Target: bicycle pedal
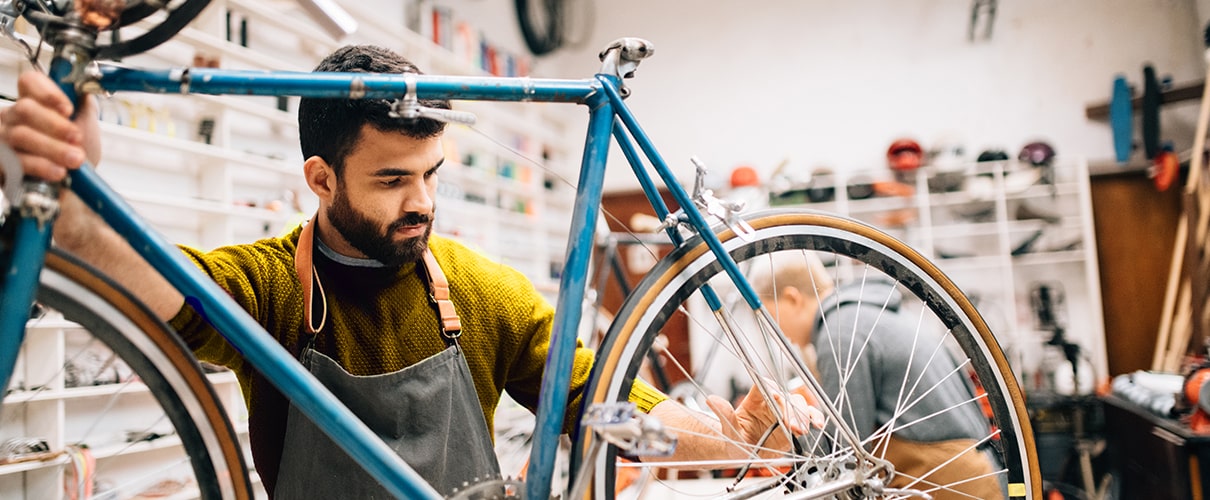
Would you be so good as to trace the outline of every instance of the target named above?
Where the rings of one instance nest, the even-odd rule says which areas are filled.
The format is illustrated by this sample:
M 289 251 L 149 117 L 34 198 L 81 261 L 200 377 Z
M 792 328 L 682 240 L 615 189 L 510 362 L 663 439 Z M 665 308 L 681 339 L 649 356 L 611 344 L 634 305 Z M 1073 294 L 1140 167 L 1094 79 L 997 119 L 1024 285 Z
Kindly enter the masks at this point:
M 666 431 L 660 420 L 644 413 L 635 411 L 635 404 L 628 402 L 604 403 L 590 406 L 582 420 L 582 426 L 590 428 L 598 437 L 633 456 L 669 456 L 675 451 L 677 438 Z
M 581 420 L 581 425 L 584 427 L 599 428 L 616 426 L 628 424 L 634 417 L 636 408 L 634 404 L 629 402 L 620 402 L 616 403 L 602 403 L 591 405 L 585 413 Z

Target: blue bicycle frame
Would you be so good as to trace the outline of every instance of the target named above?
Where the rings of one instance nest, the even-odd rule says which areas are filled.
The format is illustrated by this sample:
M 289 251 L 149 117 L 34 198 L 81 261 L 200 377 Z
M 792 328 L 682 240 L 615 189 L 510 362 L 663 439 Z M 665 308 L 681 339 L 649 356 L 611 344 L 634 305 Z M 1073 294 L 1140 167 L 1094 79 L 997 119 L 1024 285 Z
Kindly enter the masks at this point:
M 645 194 L 661 219 L 670 214 L 639 155 L 640 149 L 682 210 L 681 219 L 702 235 L 752 308 L 760 308 L 760 302 L 686 191 L 681 186 L 623 101 L 619 76 L 603 73 L 585 80 L 338 73 L 259 72 L 212 69 L 155 70 L 103 67 L 98 83 L 106 92 L 143 92 L 395 99 L 405 95 L 426 99 L 557 102 L 586 105 L 590 116 L 550 348 L 540 394 L 540 404 L 526 483 L 526 499 L 549 498 L 557 441 L 567 406 L 569 380 L 560 374 L 570 373 L 586 283 L 609 146 L 615 139 L 630 163 Z M 152 228 L 87 165 L 70 173 L 70 188 L 120 234 L 187 299 L 244 357 L 394 495 L 406 498 L 440 498 L 439 494 L 369 430 L 214 282 Z M 22 215 L 17 222 L 13 248 L 0 250 L 4 270 L 0 308 L 0 388 L 8 384 L 50 237 L 52 220 Z M 51 76 L 63 77 L 65 60 L 54 60 Z M 706 288 L 706 299 L 712 310 L 721 308 L 719 299 Z M 667 232 L 678 245 L 682 239 L 674 226 Z

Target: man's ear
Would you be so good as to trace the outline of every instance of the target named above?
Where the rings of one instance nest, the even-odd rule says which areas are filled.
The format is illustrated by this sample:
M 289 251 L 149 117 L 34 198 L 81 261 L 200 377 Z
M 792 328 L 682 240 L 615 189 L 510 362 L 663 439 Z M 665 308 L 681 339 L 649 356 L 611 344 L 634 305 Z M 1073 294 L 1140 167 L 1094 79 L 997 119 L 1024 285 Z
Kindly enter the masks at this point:
M 336 187 L 336 175 L 332 166 L 319 156 L 310 156 L 304 163 L 304 176 L 307 183 L 311 190 L 325 203 L 331 203 Z
M 806 299 L 798 288 L 788 285 L 781 288 L 779 298 L 788 301 L 788 304 L 795 307 L 801 307 Z

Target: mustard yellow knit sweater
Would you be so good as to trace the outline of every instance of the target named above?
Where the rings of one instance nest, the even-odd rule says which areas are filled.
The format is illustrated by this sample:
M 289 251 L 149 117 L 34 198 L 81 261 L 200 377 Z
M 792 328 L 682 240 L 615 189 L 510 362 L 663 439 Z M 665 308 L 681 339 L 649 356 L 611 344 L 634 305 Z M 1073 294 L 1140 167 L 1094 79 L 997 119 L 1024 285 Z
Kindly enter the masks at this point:
M 429 246 L 450 284 L 452 298 L 462 322 L 461 342 L 490 431 L 502 390 L 528 409 L 535 410 L 555 311 L 521 272 L 492 261 L 450 239 L 433 236 Z M 350 373 L 363 376 L 394 372 L 436 354 L 445 348 L 434 312 L 427 301 L 426 290 L 412 263 L 398 268 L 364 268 L 336 263 L 316 250 L 313 260 L 328 297 L 328 323 L 313 347 L 339 362 Z M 303 301 L 301 287 L 295 274 L 293 257 L 301 228 L 285 236 L 203 252 L 183 246 L 183 250 L 282 344 L 294 352 L 303 326 Z M 250 433 L 257 470 L 271 488 L 279 460 L 288 402 L 188 305 L 170 321 L 201 360 L 232 368 L 239 379 L 250 414 Z M 578 410 L 594 353 L 580 346 L 575 353 L 569 407 L 563 430 L 567 433 Z M 631 399 L 645 412 L 666 397 L 645 384 L 636 384 Z

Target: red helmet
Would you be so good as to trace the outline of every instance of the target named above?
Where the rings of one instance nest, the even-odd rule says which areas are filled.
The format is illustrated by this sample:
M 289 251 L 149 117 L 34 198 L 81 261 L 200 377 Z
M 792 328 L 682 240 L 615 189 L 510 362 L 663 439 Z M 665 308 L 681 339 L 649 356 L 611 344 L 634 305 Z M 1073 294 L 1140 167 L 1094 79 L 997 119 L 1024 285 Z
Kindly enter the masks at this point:
M 732 188 L 747 186 L 760 186 L 759 176 L 753 167 L 745 165 L 741 165 L 734 168 L 731 173 L 730 180 L 730 184 Z
M 921 166 L 923 158 L 923 149 L 916 141 L 909 139 L 897 139 L 890 146 L 887 151 L 887 158 L 890 168 L 897 171 L 908 171 L 917 169 Z

